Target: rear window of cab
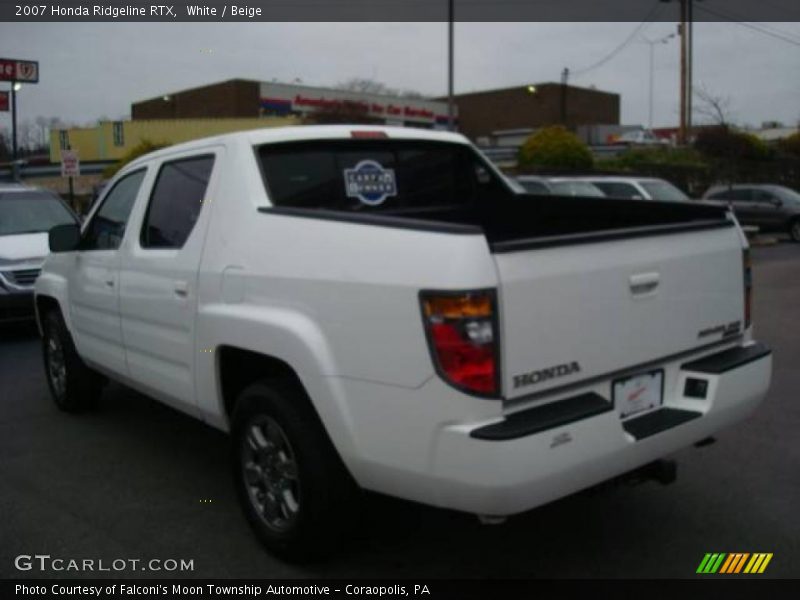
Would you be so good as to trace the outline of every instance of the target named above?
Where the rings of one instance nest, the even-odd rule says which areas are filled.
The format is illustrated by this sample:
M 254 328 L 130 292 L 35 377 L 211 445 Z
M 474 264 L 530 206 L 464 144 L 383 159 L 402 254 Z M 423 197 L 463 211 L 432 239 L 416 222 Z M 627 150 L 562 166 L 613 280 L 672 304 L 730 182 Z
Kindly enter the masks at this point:
M 269 196 L 275 206 L 353 211 L 373 211 L 390 212 L 423 207 L 461 205 L 479 201 L 483 195 L 491 193 L 502 185 L 497 177 L 468 146 L 451 143 L 405 140 L 380 139 L 376 140 L 343 140 L 295 142 L 264 145 L 257 150 Z

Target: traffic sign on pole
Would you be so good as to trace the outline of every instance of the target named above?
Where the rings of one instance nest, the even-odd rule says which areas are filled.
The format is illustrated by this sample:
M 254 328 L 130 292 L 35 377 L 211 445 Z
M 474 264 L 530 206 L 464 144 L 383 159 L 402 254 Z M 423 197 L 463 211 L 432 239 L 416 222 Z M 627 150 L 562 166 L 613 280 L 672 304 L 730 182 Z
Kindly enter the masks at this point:
M 75 177 L 80 176 L 80 163 L 77 151 L 71 150 L 61 150 L 61 173 L 62 177 Z

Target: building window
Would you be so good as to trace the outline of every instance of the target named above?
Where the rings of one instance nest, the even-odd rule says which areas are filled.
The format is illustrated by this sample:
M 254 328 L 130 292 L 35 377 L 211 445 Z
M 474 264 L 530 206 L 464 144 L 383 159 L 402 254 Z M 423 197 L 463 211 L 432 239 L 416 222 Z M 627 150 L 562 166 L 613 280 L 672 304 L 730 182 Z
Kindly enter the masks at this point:
M 112 131 L 113 135 L 113 145 L 119 147 L 124 146 L 125 143 L 124 138 L 124 123 L 121 121 L 117 121 L 113 123 Z
M 69 139 L 69 135 L 67 130 L 59 130 L 59 142 L 61 150 L 67 150 L 70 148 Z

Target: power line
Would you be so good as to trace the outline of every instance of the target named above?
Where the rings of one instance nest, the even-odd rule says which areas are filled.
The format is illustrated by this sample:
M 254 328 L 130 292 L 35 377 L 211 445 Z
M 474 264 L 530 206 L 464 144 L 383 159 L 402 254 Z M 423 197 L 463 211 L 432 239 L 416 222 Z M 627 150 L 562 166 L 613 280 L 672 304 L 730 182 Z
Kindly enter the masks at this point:
M 585 68 L 571 72 L 573 77 L 582 75 L 586 73 L 602 66 L 611 60 L 631 43 L 637 36 L 641 30 L 655 18 L 656 14 L 660 9 L 660 2 L 657 2 L 646 15 L 643 21 L 637 25 L 637 26 L 625 40 L 616 47 L 608 54 L 603 58 L 595 63 Z
M 779 38 L 789 38 L 783 41 L 800 43 L 800 38 L 790 33 L 764 23 L 751 22 L 747 21 L 741 14 L 731 10 L 727 10 L 727 15 L 725 11 L 718 13 L 728 20 L 764 33 L 768 35 L 772 35 Z M 712 9 L 705 9 L 710 12 Z M 700 6 L 701 10 L 705 8 Z
M 800 47 L 800 38 L 791 37 L 790 34 L 774 29 L 770 29 L 764 26 L 749 22 L 741 21 L 729 14 L 710 9 L 704 6 L 696 5 L 695 8 L 714 16 L 722 18 L 728 21 L 780 40 Z

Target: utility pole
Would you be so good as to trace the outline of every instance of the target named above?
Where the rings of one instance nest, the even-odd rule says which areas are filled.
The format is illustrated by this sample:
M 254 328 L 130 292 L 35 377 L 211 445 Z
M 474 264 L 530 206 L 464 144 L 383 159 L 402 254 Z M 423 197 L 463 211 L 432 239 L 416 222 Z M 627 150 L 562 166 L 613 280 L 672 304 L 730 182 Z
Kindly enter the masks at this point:
M 678 142 L 681 145 L 685 145 L 687 141 L 687 58 L 688 39 L 687 32 L 687 0 L 680 0 L 680 50 L 680 116 Z
M 667 44 L 670 39 L 676 37 L 675 32 L 657 39 L 652 40 L 642 37 L 642 41 L 649 45 L 649 92 L 648 115 L 648 127 L 651 131 L 654 125 L 654 66 L 655 46 L 659 44 Z
M 681 44 L 680 71 L 680 123 L 678 140 L 680 144 L 686 144 L 691 134 L 692 120 L 692 99 L 693 93 L 692 89 L 693 49 L 693 4 L 695 0 L 680 0 L 680 20 L 679 31 Z M 672 0 L 659 0 L 666 3 Z
M 687 11 L 687 55 L 686 104 L 686 143 L 691 138 L 692 130 L 692 112 L 693 90 L 693 4 L 694 0 L 684 0 L 687 4 L 686 13 Z
M 448 126 L 450 131 L 455 131 L 454 91 L 454 0 L 448 0 Z
M 567 127 L 567 95 L 568 89 L 569 69 L 565 67 L 562 72 L 561 79 L 560 116 L 560 121 L 563 126 Z
M 12 80 L 11 85 L 11 107 L 12 129 L 12 160 L 16 161 L 18 157 L 17 132 L 17 118 L 16 97 L 16 93 L 20 87 L 18 82 Z

